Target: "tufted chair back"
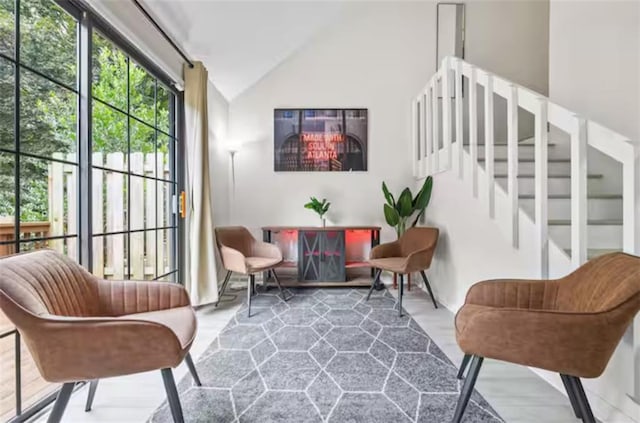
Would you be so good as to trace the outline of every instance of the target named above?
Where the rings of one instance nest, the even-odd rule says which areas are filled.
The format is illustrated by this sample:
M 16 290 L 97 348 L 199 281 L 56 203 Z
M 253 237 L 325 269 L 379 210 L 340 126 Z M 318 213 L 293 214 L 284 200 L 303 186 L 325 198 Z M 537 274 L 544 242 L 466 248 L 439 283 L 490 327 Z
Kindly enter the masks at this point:
M 253 243 L 255 243 L 255 239 L 246 227 L 239 226 L 231 226 L 227 227 L 219 227 L 215 228 L 216 240 L 219 246 L 225 246 L 238 251 L 245 256 L 252 256 Z
M 82 267 L 69 258 L 49 250 L 38 251 L 10 256 L 0 259 L 0 294 L 9 298 L 23 309 L 36 316 L 53 315 L 72 317 L 92 317 L 100 314 L 100 306 L 97 283 L 94 277 Z M 13 321 L 17 316 L 8 316 Z
M 604 312 L 633 301 L 636 309 L 640 306 L 640 257 L 633 256 L 625 253 L 611 253 L 593 259 L 560 281 L 555 285 L 557 289 L 557 298 L 555 304 L 555 310 L 588 313 Z

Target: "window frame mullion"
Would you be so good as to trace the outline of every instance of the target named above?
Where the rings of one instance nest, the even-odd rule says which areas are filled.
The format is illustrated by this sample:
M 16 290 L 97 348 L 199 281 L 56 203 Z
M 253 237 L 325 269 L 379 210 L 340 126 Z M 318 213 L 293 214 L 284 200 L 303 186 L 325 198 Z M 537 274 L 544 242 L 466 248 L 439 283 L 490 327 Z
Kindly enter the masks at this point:
M 79 167 L 78 178 L 78 209 L 77 213 L 79 217 L 78 240 L 79 262 L 91 272 L 93 260 L 92 223 L 92 195 L 91 191 L 92 183 L 92 94 L 92 40 L 93 26 L 92 19 L 89 13 L 83 12 L 79 20 L 79 43 L 78 59 L 79 63 L 78 130 L 78 163 Z

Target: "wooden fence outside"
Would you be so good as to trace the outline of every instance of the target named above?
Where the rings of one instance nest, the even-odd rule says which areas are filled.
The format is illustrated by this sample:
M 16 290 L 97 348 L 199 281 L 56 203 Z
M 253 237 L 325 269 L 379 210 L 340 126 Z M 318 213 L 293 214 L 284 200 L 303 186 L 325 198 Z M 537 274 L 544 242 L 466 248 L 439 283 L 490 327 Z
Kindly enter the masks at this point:
M 163 153 L 147 153 L 135 152 L 128 155 L 119 152 L 106 154 L 93 152 L 92 164 L 109 170 L 92 168 L 92 230 L 94 234 L 152 229 L 171 225 L 172 184 L 141 177 L 147 176 L 166 180 L 170 179 L 168 155 Z M 126 275 L 138 280 L 149 279 L 168 273 L 170 265 L 170 241 L 164 230 L 151 230 L 130 233 L 130 254 L 127 254 L 126 233 L 94 237 L 92 271 L 96 276 L 112 279 L 123 279 Z M 49 170 L 49 206 L 50 236 L 65 234 L 76 234 L 78 230 L 77 200 L 77 166 L 52 161 Z M 50 240 L 49 247 L 73 257 L 77 254 L 77 239 Z M 55 154 L 56 159 L 75 161 L 75 155 Z M 132 174 L 127 188 L 127 175 L 119 172 L 128 172 Z

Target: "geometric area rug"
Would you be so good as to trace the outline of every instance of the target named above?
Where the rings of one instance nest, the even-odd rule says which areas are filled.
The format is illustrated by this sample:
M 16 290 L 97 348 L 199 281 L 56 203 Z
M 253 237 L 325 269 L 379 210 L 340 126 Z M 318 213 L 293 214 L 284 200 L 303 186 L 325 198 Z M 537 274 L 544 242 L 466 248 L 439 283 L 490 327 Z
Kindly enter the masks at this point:
M 406 312 L 402 318 L 398 316 L 396 299 L 386 290 L 374 292 L 370 300 L 366 301 L 367 289 L 335 288 L 291 288 L 287 294 L 294 295 L 287 303 L 281 300 L 273 289 L 252 298 L 252 318 L 247 318 L 244 304 L 196 364 L 203 387 L 195 387 L 189 374 L 177 384 L 185 419 L 189 423 L 304 423 L 308 422 L 365 423 L 418 422 L 443 423 L 451 421 L 461 386 L 456 377 L 457 369 L 421 327 Z M 465 414 L 465 422 L 494 423 L 503 421 L 480 394 L 474 392 Z M 170 423 L 172 419 L 166 401 L 150 416 L 151 423 Z

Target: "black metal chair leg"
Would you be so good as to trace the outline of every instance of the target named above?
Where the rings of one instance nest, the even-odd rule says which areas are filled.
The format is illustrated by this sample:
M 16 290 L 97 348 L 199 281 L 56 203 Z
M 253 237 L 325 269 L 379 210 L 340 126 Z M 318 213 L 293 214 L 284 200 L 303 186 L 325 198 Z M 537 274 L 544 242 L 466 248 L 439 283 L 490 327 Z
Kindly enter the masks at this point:
M 249 319 L 251 316 L 251 303 L 254 285 L 254 276 L 250 274 L 249 279 L 247 291 L 247 296 L 248 314 Z
M 472 356 L 469 354 L 465 354 L 461 363 L 459 370 L 457 374 L 457 379 L 461 380 L 462 379 L 464 378 L 464 373 L 467 367 Z
M 403 310 L 402 305 L 404 286 L 404 275 L 400 273 L 399 290 L 399 317 L 403 317 Z
M 286 297 L 284 291 L 282 287 L 278 276 L 274 269 L 270 271 L 274 278 L 274 280 L 275 280 L 282 297 L 283 301 L 287 302 L 289 298 Z
M 381 275 L 382 269 L 376 269 L 376 271 L 374 279 L 369 290 L 368 294 L 366 298 L 367 302 L 369 300 L 372 293 L 372 292 L 376 286 L 380 279 Z
M 89 389 L 87 399 L 86 401 L 85 412 L 87 412 L 91 411 L 92 407 L 99 380 L 100 379 L 95 379 L 90 381 Z
M 67 382 L 69 383 L 64 383 L 59 392 L 52 410 L 47 420 L 47 423 L 59 423 L 61 420 L 74 388 L 76 382 Z
M 576 418 L 581 419 L 580 409 L 572 383 L 568 375 L 560 374 L 561 378 L 569 399 Z
M 461 423 L 465 411 L 474 389 L 475 384 L 483 361 L 483 357 L 477 356 L 473 356 L 471 363 L 470 368 L 461 391 L 456 408 L 452 423 Z
M 217 307 L 225 291 L 230 279 L 232 273 L 231 271 L 227 271 L 227 273 L 225 277 L 221 287 L 218 293 L 218 300 L 215 304 L 215 307 Z
M 573 376 L 568 376 L 568 380 L 569 380 L 573 390 L 580 413 L 581 418 L 584 423 L 596 423 L 596 421 L 589 403 L 582 385 L 580 378 Z
M 193 361 L 190 353 L 186 353 L 188 354 L 185 357 L 185 361 L 191 375 L 194 380 L 195 385 L 199 387 L 202 386 L 200 379 Z
M 427 277 L 424 271 L 419 272 L 421 273 L 425 286 L 432 300 L 433 304 L 436 309 L 438 308 L 433 292 Z
M 250 274 L 249 277 L 251 288 L 252 295 L 256 295 L 256 289 L 255 276 L 254 274 Z
M 170 408 L 174 423 L 184 423 L 184 419 L 182 409 L 180 402 L 173 375 L 171 368 L 161 369 L 162 376 L 167 396 L 168 403 Z

